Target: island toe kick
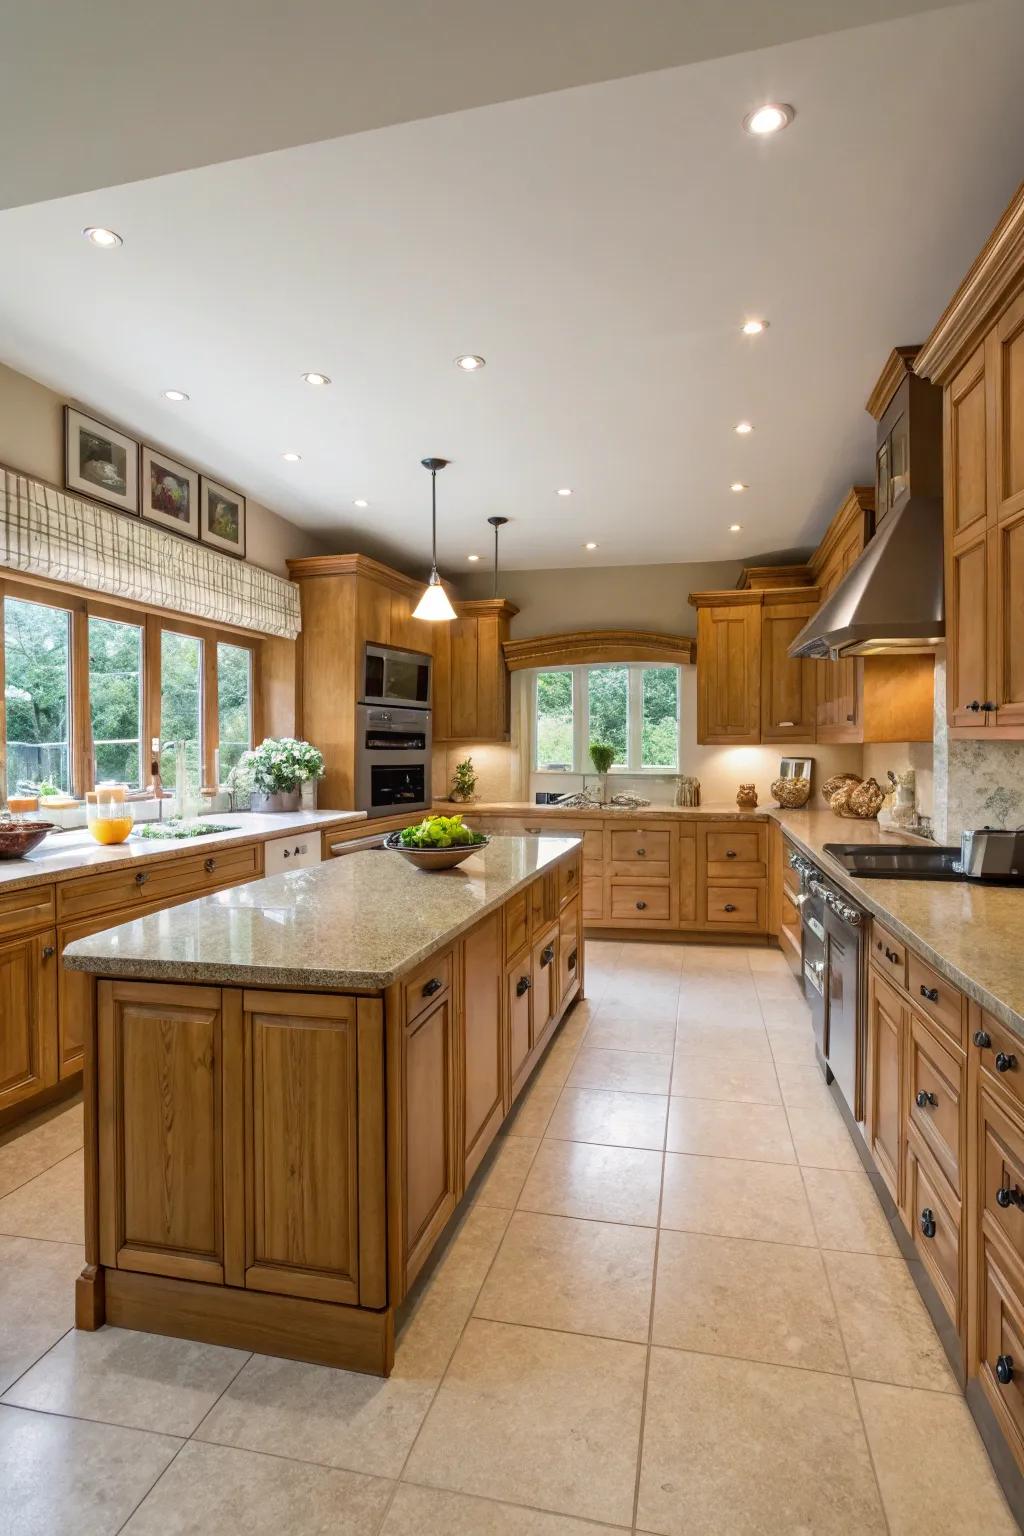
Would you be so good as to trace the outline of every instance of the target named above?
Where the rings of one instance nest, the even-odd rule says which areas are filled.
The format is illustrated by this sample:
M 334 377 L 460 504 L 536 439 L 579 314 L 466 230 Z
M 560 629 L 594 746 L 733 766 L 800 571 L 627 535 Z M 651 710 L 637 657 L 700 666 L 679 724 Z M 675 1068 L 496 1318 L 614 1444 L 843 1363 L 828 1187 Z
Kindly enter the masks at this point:
M 393 1367 L 395 1312 L 455 1213 L 464 1191 L 568 1009 L 582 996 L 584 967 L 578 844 L 552 842 L 536 876 L 522 882 L 497 906 L 489 890 L 484 915 L 375 992 L 179 982 L 102 975 L 103 960 L 91 956 L 93 1005 L 86 1045 L 86 1266 L 77 1284 L 76 1325 L 95 1330 L 102 1322 L 383 1375 Z M 369 852 L 342 863 L 382 858 Z

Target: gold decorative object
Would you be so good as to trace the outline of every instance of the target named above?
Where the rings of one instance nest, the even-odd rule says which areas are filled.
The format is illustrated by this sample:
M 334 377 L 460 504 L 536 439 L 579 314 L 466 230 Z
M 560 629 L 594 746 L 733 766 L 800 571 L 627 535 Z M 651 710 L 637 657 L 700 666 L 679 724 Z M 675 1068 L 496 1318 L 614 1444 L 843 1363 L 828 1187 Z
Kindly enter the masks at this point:
M 839 773 L 830 777 L 822 784 L 820 792 L 826 805 L 831 805 L 833 797 L 843 786 L 851 782 L 855 784 L 860 782 L 860 776 L 852 773 Z
M 885 799 L 885 793 L 873 776 L 857 785 L 850 791 L 849 804 L 851 813 L 861 819 L 872 819 L 876 817 Z
M 684 807 L 698 807 L 701 802 L 701 787 L 699 777 L 683 775 L 676 780 L 676 787 L 675 804 Z
M 751 810 L 757 807 L 758 799 L 755 785 L 752 783 L 739 785 L 736 800 L 738 808 Z
M 853 815 L 850 809 L 850 799 L 853 789 L 858 786 L 846 779 L 834 792 L 829 802 L 831 810 L 838 818 Z
M 770 786 L 770 793 L 780 807 L 792 809 L 801 808 L 806 805 L 810 797 L 811 783 L 808 777 L 777 778 Z

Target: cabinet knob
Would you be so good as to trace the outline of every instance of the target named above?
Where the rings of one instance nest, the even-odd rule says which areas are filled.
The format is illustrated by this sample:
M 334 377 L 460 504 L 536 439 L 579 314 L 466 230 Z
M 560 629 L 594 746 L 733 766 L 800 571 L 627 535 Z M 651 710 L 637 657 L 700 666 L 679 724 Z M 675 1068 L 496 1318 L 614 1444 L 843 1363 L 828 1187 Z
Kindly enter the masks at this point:
M 524 975 L 519 978 L 516 988 L 516 993 L 517 997 L 521 997 L 531 988 L 532 982 L 529 976 Z
M 637 910 L 645 910 L 647 906 L 646 901 L 642 900 L 638 900 L 635 904 Z
M 1004 1178 L 1004 1183 L 995 1191 L 995 1199 L 998 1206 L 1003 1209 L 1007 1209 L 1013 1205 L 1024 1206 L 1024 1196 L 1018 1186 L 1011 1186 Z
M 979 701 L 973 700 L 965 706 L 966 710 L 977 713 L 982 707 Z
M 924 1109 L 930 1106 L 937 1106 L 938 1102 L 936 1095 L 929 1091 L 922 1089 L 917 1092 L 915 1098 L 915 1102 L 919 1108 Z
M 211 873 L 215 871 L 216 867 L 216 860 L 212 857 L 207 857 L 204 862 L 204 868 L 207 873 Z
M 995 1055 L 995 1064 L 997 1072 L 1004 1073 L 1015 1068 L 1017 1064 L 1017 1057 L 1013 1054 L 1000 1051 Z
M 427 981 L 422 988 L 422 996 L 427 997 L 432 996 L 442 988 L 442 982 L 439 978 L 435 977 Z
M 576 867 L 574 865 L 569 867 L 567 874 L 567 881 L 571 882 L 575 880 L 577 873 Z
M 729 859 L 735 859 L 737 856 L 736 850 L 728 849 L 726 852 L 726 857 Z
M 920 1228 L 924 1236 L 929 1239 L 934 1238 L 937 1228 L 934 1213 L 931 1209 L 926 1207 L 921 1212 L 919 1220 Z
M 1001 1354 L 997 1358 L 995 1368 L 995 1374 L 999 1383 L 1004 1386 L 1009 1384 L 1013 1379 L 1014 1373 L 1013 1356 Z
M 983 1029 L 977 1029 L 973 1035 L 973 1043 L 980 1049 L 986 1049 L 991 1047 L 991 1038 L 987 1031 Z
M 726 903 L 722 909 L 726 912 L 735 912 L 736 908 L 735 904 L 731 903 Z
M 921 997 L 936 1004 L 939 1000 L 939 993 L 937 988 L 931 987 L 921 984 L 919 989 Z
M 853 723 L 855 719 L 855 713 L 848 713 L 846 717 L 847 722 Z
M 891 963 L 897 963 L 899 958 L 897 954 L 886 946 L 884 950 L 884 954 L 887 961 Z
M 282 857 L 286 859 L 292 855 L 289 849 L 285 849 L 282 853 Z
M 640 847 L 635 850 L 638 857 L 644 857 L 646 854 L 646 848 Z
M 553 944 L 549 944 L 543 950 L 541 954 L 541 962 L 542 966 L 547 966 L 554 960 L 555 949 Z
M 136 873 L 135 880 L 136 885 L 141 887 L 148 879 L 148 873 L 141 871 Z
M 981 706 L 982 712 L 996 712 L 997 706 L 994 702 L 986 701 Z
M 55 953 L 55 947 L 51 945 L 45 945 L 42 950 L 42 957 L 45 959 L 51 958 Z

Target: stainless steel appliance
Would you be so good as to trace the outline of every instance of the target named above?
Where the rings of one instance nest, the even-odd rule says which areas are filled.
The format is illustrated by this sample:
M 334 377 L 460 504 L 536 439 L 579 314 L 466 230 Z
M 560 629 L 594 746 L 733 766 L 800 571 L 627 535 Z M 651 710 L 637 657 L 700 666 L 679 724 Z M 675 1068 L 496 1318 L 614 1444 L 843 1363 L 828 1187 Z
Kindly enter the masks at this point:
M 998 830 L 986 828 L 967 832 L 962 833 L 960 865 L 964 879 L 1010 879 L 1024 881 L 1024 830 Z
M 961 846 L 826 844 L 822 847 L 840 866 L 858 878 L 875 878 L 973 882 L 1004 885 L 1024 885 L 1024 831 L 983 830 L 963 833 Z
M 356 706 L 356 807 L 371 816 L 393 814 L 404 809 L 412 812 L 426 810 L 430 804 L 431 742 L 431 715 L 429 710 L 420 708 L 382 708 L 364 702 Z
M 365 647 L 363 682 L 361 697 L 362 703 L 428 709 L 431 701 L 431 678 L 432 660 L 430 656 L 410 650 L 369 643 Z
M 866 1050 L 865 984 L 865 912 L 812 862 L 801 855 L 792 855 L 790 861 L 801 877 L 802 952 L 804 987 L 811 1013 L 817 1053 L 829 1083 L 834 1079 L 854 1117 L 862 1121 Z

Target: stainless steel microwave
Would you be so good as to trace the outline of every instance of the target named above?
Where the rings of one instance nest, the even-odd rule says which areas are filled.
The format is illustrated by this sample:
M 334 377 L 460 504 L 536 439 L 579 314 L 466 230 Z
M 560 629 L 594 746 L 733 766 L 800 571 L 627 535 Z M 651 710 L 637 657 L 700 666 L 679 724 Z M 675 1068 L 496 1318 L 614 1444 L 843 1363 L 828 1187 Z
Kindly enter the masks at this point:
M 430 704 L 431 674 L 431 656 L 413 651 L 367 643 L 365 650 L 363 681 L 361 703 L 428 709 Z

